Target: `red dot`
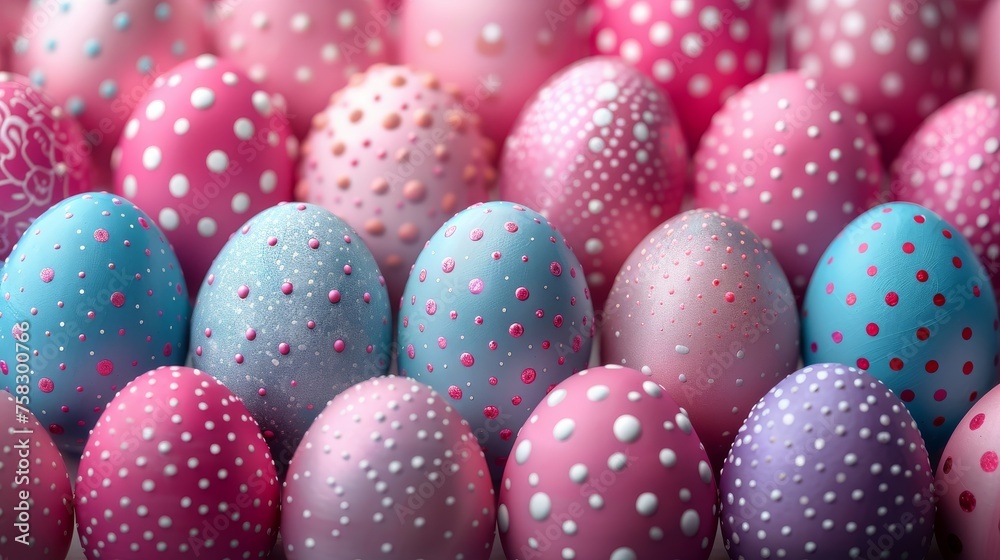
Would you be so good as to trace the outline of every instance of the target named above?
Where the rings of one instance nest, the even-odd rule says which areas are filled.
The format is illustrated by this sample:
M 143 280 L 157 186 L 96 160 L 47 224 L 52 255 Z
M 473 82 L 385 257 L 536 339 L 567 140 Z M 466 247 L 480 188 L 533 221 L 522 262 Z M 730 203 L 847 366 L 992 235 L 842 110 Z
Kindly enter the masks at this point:
M 921 224 L 925 222 L 925 217 L 922 215 L 917 215 L 915 216 L 914 217 L 914 221 L 917 223 L 921 223 Z
M 831 283 L 828 283 L 826 287 L 826 293 L 828 294 L 832 294 L 834 290 L 834 285 L 831 281 Z
M 915 246 L 910 242 L 905 242 L 902 247 L 903 252 L 908 254 L 912 254 L 915 250 Z
M 927 281 L 929 276 L 926 270 L 919 270 L 916 274 L 916 279 L 920 282 L 925 282 Z
M 38 385 L 39 389 L 43 392 L 48 393 L 52 392 L 54 388 L 54 383 L 51 379 L 47 378 L 43 378 L 39 380 Z
M 502 430 L 501 430 L 499 435 L 500 435 L 501 440 L 506 441 L 510 440 L 510 439 L 513 435 L 512 429 L 506 428 Z
M 897 305 L 899 301 L 899 295 L 895 292 L 888 292 L 885 297 L 886 304 L 892 307 Z
M 985 413 L 980 413 L 973 417 L 973 418 L 970 422 L 970 430 L 974 431 L 979 429 L 984 423 L 985 419 Z
M 483 409 L 483 413 L 486 418 L 491 419 L 495 419 L 499 415 L 499 411 L 497 407 L 493 406 L 488 406 Z
M 946 419 L 942 416 L 938 416 L 933 420 L 932 425 L 935 427 L 939 427 L 943 425 Z
M 968 361 L 963 364 L 963 368 L 962 370 L 965 375 L 968 375 L 972 373 L 974 369 L 974 365 L 972 361 Z
M 976 498 L 970 491 L 966 490 L 961 493 L 959 497 L 959 504 L 962 510 L 966 512 L 971 512 L 975 509 L 976 505 Z
M 527 288 L 523 287 L 520 287 L 515 290 L 515 296 L 518 300 L 523 301 L 529 298 L 529 292 Z
M 965 327 L 962 332 L 962 338 L 965 340 L 970 340 L 972 336 L 972 329 L 969 327 Z
M 963 263 L 961 259 L 961 258 L 957 257 L 953 257 L 952 262 L 954 267 L 957 268 L 962 268 Z
M 524 369 L 521 374 L 521 379 L 523 383 L 527 384 L 531 384 L 536 378 L 536 370 L 530 367 Z
M 943 465 L 943 471 L 946 475 L 950 473 L 952 469 L 953 461 L 952 457 L 948 457 L 945 461 Z
M 522 403 L 522 397 L 518 395 L 514 395 L 511 400 L 512 404 L 516 406 Z
M 934 400 L 939 402 L 945 400 L 947 396 L 947 393 L 945 389 L 940 389 L 934 392 Z
M 972 289 L 974 297 L 979 297 L 981 294 L 980 288 L 977 286 L 973 286 L 973 289 Z
M 867 370 L 870 366 L 870 365 L 869 361 L 865 358 L 858 358 L 856 363 L 857 363 L 858 368 L 862 369 L 863 370 Z
M 942 306 L 946 303 L 946 299 L 944 295 L 939 293 L 933 297 L 933 301 L 936 306 Z
M 879 326 L 875 323 L 869 323 L 866 327 L 866 331 L 869 336 L 874 336 L 878 335 L 879 331 Z
M 125 296 L 122 292 L 116 291 L 111 296 L 110 300 L 113 306 L 119 308 L 124 305 L 126 300 Z
M 950 230 L 945 229 L 945 230 L 942 231 L 943 236 L 948 239 L 950 239 L 952 238 L 952 234 Z
M 812 342 L 810 346 L 810 350 L 814 353 L 818 351 L 818 346 L 816 342 Z
M 874 276 L 876 275 L 878 270 L 876 266 L 874 265 L 870 265 L 867 270 L 867 274 L 870 276 Z
M 474 357 L 469 353 L 462 353 L 460 356 L 460 360 L 462 364 L 466 367 L 471 367 L 474 363 Z
M 456 400 L 460 400 L 463 395 L 462 389 L 455 385 L 451 385 L 448 389 L 448 394 L 452 399 Z
M 729 303 L 733 303 L 735 300 L 735 294 L 732 292 L 727 292 L 724 297 L 725 297 L 725 301 Z
M 889 363 L 890 367 L 893 371 L 900 371 L 904 367 L 904 363 L 900 358 L 896 357 L 891 359 Z
M 916 334 L 918 340 L 924 341 L 928 339 L 930 335 L 930 330 L 925 327 L 921 327 L 917 329 Z
M 912 390 L 906 389 L 901 392 L 900 397 L 904 402 L 911 402 L 915 399 L 915 394 Z
M 925 370 L 929 373 L 934 373 L 938 370 L 939 366 L 938 362 L 935 360 L 929 360 L 925 365 Z
M 105 376 L 110 375 L 113 371 L 113 364 L 110 360 L 104 359 L 99 361 L 96 367 L 97 371 L 100 375 Z
M 840 344 L 843 340 L 843 336 L 841 332 L 839 331 L 835 331 L 832 335 L 832 339 L 836 344 Z
M 858 248 L 858 252 L 861 253 L 865 253 L 868 249 L 869 247 L 867 243 L 861 243 Z
M 846 301 L 847 305 L 851 306 L 855 304 L 857 300 L 857 296 L 853 293 L 849 293 L 846 298 Z
M 994 472 L 998 468 L 998 464 L 1000 464 L 997 453 L 993 451 L 987 451 L 982 456 L 980 462 L 981 469 L 985 472 Z
M 970 402 L 974 402 L 978 396 L 978 391 L 973 391 L 970 395 L 969 400 Z
M 60 435 L 64 433 L 64 429 L 60 425 L 56 424 L 50 424 L 49 427 L 49 431 L 54 434 L 56 435 Z
M 873 231 L 877 231 L 881 228 L 881 224 L 880 222 L 876 222 L 872 224 L 871 228 Z

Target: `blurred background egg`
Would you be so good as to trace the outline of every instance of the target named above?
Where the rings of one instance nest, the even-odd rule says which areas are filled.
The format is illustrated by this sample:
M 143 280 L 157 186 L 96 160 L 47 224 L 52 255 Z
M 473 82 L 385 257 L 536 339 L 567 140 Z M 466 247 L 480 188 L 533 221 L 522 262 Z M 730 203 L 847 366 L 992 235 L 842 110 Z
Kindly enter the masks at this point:
M 850 221 L 874 203 L 881 185 L 882 173 L 878 149 L 864 115 L 840 99 L 826 84 L 793 71 L 768 75 L 749 85 L 729 100 L 723 109 L 716 114 L 695 155 L 695 204 L 736 217 L 757 231 L 783 267 L 799 300 L 804 294 L 808 280 L 824 249 Z
M 935 465 L 952 431 L 973 403 L 997 383 L 997 310 L 988 276 L 966 240 L 954 228 L 930 210 L 911 203 L 892 203 L 875 207 L 853 221 L 825 252 L 809 284 L 802 313 L 803 358 L 806 364 L 834 361 L 854 365 L 871 373 L 902 399 L 918 424 Z
M 397 308 L 409 272 L 425 243 L 446 219 L 475 202 L 485 201 L 495 178 L 492 144 L 480 134 L 479 118 L 462 107 L 461 96 L 454 88 L 442 85 L 434 75 L 401 66 L 377 65 L 352 79 L 350 85 L 335 94 L 329 106 L 314 119 L 314 126 L 304 145 L 296 198 L 323 206 L 354 227 L 371 250 L 386 278 L 393 309 Z
M 516 432 L 552 386 L 588 365 L 594 333 L 594 312 L 581 266 L 563 236 L 538 213 L 511 202 L 493 202 L 471 206 L 446 222 L 423 249 L 407 282 L 397 326 L 399 372 L 427 384 L 449 397 L 449 401 L 469 422 L 488 459 L 494 483 L 498 484 Z
M 267 0 L 242 0 L 238 2 L 216 2 L 217 23 L 214 29 L 215 40 L 220 55 L 236 64 L 265 90 L 280 94 L 286 99 L 294 133 L 301 138 L 305 136 L 314 116 L 326 106 L 332 93 L 347 84 L 350 77 L 376 63 L 389 61 L 393 53 L 392 15 L 400 10 L 381 7 L 373 0 L 289 0 L 278 2 Z
M 979 42 L 978 55 L 976 59 L 975 80 L 976 87 L 989 90 L 1000 95 L 1000 62 L 994 54 L 1000 51 L 1000 34 L 994 33 L 1000 24 L 1000 1 L 994 0 L 988 3 L 979 16 Z
M 893 165 L 892 193 L 897 200 L 917 203 L 939 214 L 967 238 L 992 280 L 995 296 L 1000 285 L 1000 183 L 1000 107 L 995 93 L 978 90 L 959 97 L 932 114 L 912 136 Z
M 475 2 L 455 2 L 451 0 L 405 0 L 400 17 L 400 62 L 433 73 L 444 82 L 453 83 L 464 93 L 461 103 L 464 109 L 482 114 L 482 132 L 500 146 L 524 104 L 547 79 L 562 68 L 587 55 L 587 0 L 518 0 Z
M 722 534 L 730 558 L 924 558 L 931 544 L 934 523 L 933 472 L 916 423 L 898 397 L 870 374 L 842 364 L 817 364 L 797 371 L 776 385 L 753 409 L 744 423 L 723 468 L 720 482 Z
M 0 258 L 5 258 L 32 221 L 58 201 L 90 189 L 90 160 L 79 125 L 26 78 L 0 71 L 0 184 Z
M 344 391 L 329 403 L 306 434 L 290 466 L 284 489 L 282 516 L 283 548 L 289 560 L 315 560 L 383 557 L 489 559 L 494 540 L 495 524 L 495 495 L 486 460 L 468 424 L 448 402 L 448 398 L 425 385 L 407 378 L 388 377 L 364 381 Z
M 593 0 L 598 15 L 592 38 L 594 53 L 615 54 L 653 79 L 669 96 L 675 107 L 682 108 L 678 115 L 690 149 L 695 149 L 712 116 L 732 94 L 764 74 L 771 44 L 770 27 L 773 11 L 771 0 L 686 0 L 669 2 L 650 0 Z
M 551 78 L 526 106 L 505 145 L 500 167 L 499 198 L 524 204 L 539 211 L 561 231 L 576 251 L 586 272 L 595 307 L 601 308 L 624 258 L 647 232 L 680 209 L 688 167 L 686 146 L 673 106 L 651 81 L 640 72 L 611 57 L 594 57 L 578 62 Z
M 153 367 L 183 363 L 187 352 L 190 305 L 180 266 L 166 238 L 148 215 L 126 200 L 106 193 L 86 193 L 63 200 L 41 215 L 31 226 L 7 258 L 0 284 L 0 368 L 14 369 L 18 350 L 14 342 L 26 332 L 31 334 L 30 365 L 33 371 L 30 408 L 65 453 L 78 455 L 105 405 L 126 383 Z
M 243 403 L 215 378 L 198 370 L 178 366 L 158 368 L 138 377 L 116 395 L 94 428 L 81 460 L 76 484 L 79 539 L 88 558 L 203 558 L 214 560 L 267 557 L 278 536 L 280 490 L 274 465 L 258 426 Z
M 263 91 L 232 63 L 209 54 L 183 63 L 160 76 L 133 112 L 113 156 L 114 190 L 131 200 L 157 219 L 176 251 L 194 296 L 213 260 L 233 232 L 251 217 L 277 203 L 291 200 L 298 141 L 292 136 L 282 100 Z
M 638 559 L 669 558 L 708 559 L 717 530 L 716 484 L 706 453 L 685 412 L 655 383 L 636 370 L 607 365 L 582 371 L 557 385 L 542 402 L 518 434 L 514 454 L 505 471 L 498 512 L 498 531 L 509 560 L 585 558 Z
M 199 292 L 192 318 L 190 361 L 194 367 L 211 372 L 241 398 L 260 424 L 281 474 L 306 430 L 330 399 L 357 382 L 386 373 L 390 362 L 392 327 L 388 296 L 376 262 L 356 232 L 335 216 L 315 205 L 296 203 L 275 206 L 253 217 L 233 235 L 216 258 Z

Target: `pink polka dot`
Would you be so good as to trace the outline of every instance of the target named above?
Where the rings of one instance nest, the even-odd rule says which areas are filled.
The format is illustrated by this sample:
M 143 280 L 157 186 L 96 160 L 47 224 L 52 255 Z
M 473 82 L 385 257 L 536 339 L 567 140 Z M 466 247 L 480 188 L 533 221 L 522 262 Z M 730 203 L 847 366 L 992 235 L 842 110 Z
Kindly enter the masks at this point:
M 916 279 L 920 282 L 925 282 L 928 280 L 929 276 L 928 272 L 925 270 L 919 270 L 916 274 Z
M 511 400 L 512 404 L 516 406 L 522 403 L 522 397 L 518 395 L 514 395 Z
M 98 242 L 103 243 L 108 241 L 109 235 L 108 231 L 102 228 L 98 228 L 100 229 L 95 230 L 93 234 L 94 239 Z
M 858 248 L 858 252 L 861 253 L 865 253 L 868 249 L 869 247 L 867 243 L 861 243 Z
M 165 357 L 170 357 L 172 354 L 173 350 L 172 343 L 168 342 L 164 345 L 162 352 Z
M 495 386 L 498 384 L 498 380 L 496 377 L 492 377 L 492 375 L 488 380 L 488 381 L 491 386 Z
M 40 274 L 40 278 L 44 283 L 48 283 L 52 281 L 54 277 L 54 269 L 46 267 L 41 270 Z
M 517 232 L 519 228 L 517 224 L 513 222 L 506 222 L 504 226 L 505 230 L 508 232 L 513 233 Z
M 339 339 L 334 342 L 333 346 L 334 350 L 338 353 L 341 353 L 345 350 L 346 346 L 344 341 L 340 339 Z
M 478 278 L 473 278 L 469 283 L 469 291 L 473 294 L 479 295 L 484 289 L 484 285 L 483 280 Z
M 511 337 L 517 338 L 523 335 L 524 331 L 523 326 L 519 323 L 514 323 L 509 326 L 509 333 Z
M 414 359 L 415 357 L 415 349 L 413 345 L 409 344 L 406 349 L 407 353 L 407 355 L 410 359 Z
M 483 409 L 483 413 L 485 417 L 489 419 L 493 419 L 497 418 L 499 414 L 499 409 L 495 406 L 488 406 Z
M 853 293 L 849 293 L 846 297 L 846 304 L 850 306 L 852 306 L 856 303 L 857 299 L 857 295 Z
M 257 334 L 254 328 L 248 328 L 245 333 L 245 337 L 248 341 L 252 341 L 256 339 Z
M 351 275 L 352 273 L 352 269 L 351 265 L 344 265 L 343 270 L 344 274 L 347 275 Z
M 878 231 L 881 227 L 882 224 L 879 222 L 874 222 L 876 223 L 872 224 L 871 229 L 874 231 Z
M 564 319 L 562 315 L 561 314 L 557 314 L 553 319 L 553 325 L 558 328 L 562 326 L 564 321 Z
M 985 414 L 980 413 L 973 417 L 973 418 L 970 422 L 970 430 L 974 431 L 979 429 L 984 423 L 985 419 Z
M 234 357 L 234 361 L 238 364 L 242 364 L 244 361 L 244 357 L 243 355 L 238 353 Z
M 530 367 L 524 369 L 521 374 L 521 379 L 523 383 L 527 384 L 531 384 L 536 378 L 536 370 Z
M 501 440 L 506 441 L 510 440 L 513 435 L 513 431 L 508 428 L 501 430 L 499 434 L 501 439 Z
M 987 451 L 981 456 L 980 464 L 982 471 L 990 473 L 995 471 L 1000 463 L 997 453 L 993 451 Z
M 455 260 L 450 257 L 446 257 L 442 262 L 442 270 L 446 273 L 450 273 L 454 270 L 455 266 Z
M 940 402 L 946 399 L 947 398 L 947 394 L 946 390 L 942 389 L 940 389 L 934 392 L 934 400 Z
M 318 249 L 320 244 L 318 240 L 314 238 L 311 238 L 308 242 L 309 247 L 312 249 Z
M 843 340 L 843 336 L 841 332 L 840 331 L 836 331 L 832 333 L 832 339 L 836 344 L 840 344 Z
M 38 384 L 38 388 L 45 393 L 49 393 L 53 391 L 54 387 L 54 383 L 50 378 L 44 377 L 39 380 Z
M 870 265 L 867 270 L 867 274 L 870 276 L 874 276 L 876 275 L 878 270 L 876 266 L 874 265 Z
M 916 223 L 920 223 L 921 224 L 925 222 L 925 217 L 922 215 L 915 215 L 913 219 Z
M 469 236 L 472 241 L 478 241 L 482 239 L 484 235 L 484 231 L 479 228 L 475 228 L 470 232 Z
M 552 262 L 549 267 L 551 275 L 557 276 L 561 276 L 562 272 L 562 268 L 559 262 Z
M 888 306 L 893 307 L 897 305 L 899 301 L 899 295 L 895 292 L 888 292 L 885 297 L 885 301 Z
M 110 300 L 113 306 L 117 308 L 122 307 L 125 303 L 125 299 L 126 301 L 125 295 L 121 292 L 115 291 L 111 296 Z
M 250 291 L 249 287 L 245 285 L 241 285 L 237 290 L 237 294 L 239 298 L 244 299 L 248 297 Z
M 959 497 L 959 504 L 962 510 L 966 512 L 970 513 L 975 510 L 976 504 L 976 499 L 972 492 L 966 490 L 961 493 Z
M 914 252 L 915 248 L 914 244 L 910 242 L 905 242 L 902 246 L 902 248 L 903 252 L 907 254 L 911 254 Z
M 943 236 L 948 239 L 951 239 L 952 237 L 952 232 L 949 230 L 946 229 L 942 231 Z
M 283 355 L 287 355 L 290 351 L 290 347 L 287 343 L 283 342 L 278 344 L 278 349 L 279 353 Z
M 933 297 L 933 301 L 935 305 L 940 307 L 941 306 L 945 305 L 946 301 L 946 299 L 944 295 L 940 293 L 938 293 Z
M 875 323 L 869 323 L 866 327 L 866 332 L 868 335 L 873 337 L 879 335 L 879 326 Z
M 331 303 L 338 303 L 341 299 L 341 295 L 339 290 L 331 290 L 328 294 L 328 298 Z
M 444 337 L 439 337 L 437 342 L 439 347 L 439 348 L 444 349 L 447 347 L 447 339 Z
M 113 371 L 113 364 L 110 360 L 104 359 L 99 361 L 96 367 L 97 371 L 101 376 L 105 376 L 110 375 Z
M 454 400 L 460 400 L 463 395 L 462 389 L 455 385 L 451 385 L 448 389 L 448 395 Z
M 425 306 L 426 313 L 429 315 L 434 315 L 437 310 L 437 305 L 436 301 L 432 299 L 427 299 Z
M 831 282 L 827 284 L 826 289 L 826 293 L 828 294 L 832 294 L 834 290 L 834 284 Z
M 469 353 L 462 353 L 460 356 L 460 361 L 464 367 L 471 367 L 475 361 L 473 356 Z
M 515 296 L 518 300 L 523 301 L 527 300 L 529 296 L 529 292 L 527 288 L 523 287 L 520 287 L 515 290 Z
M 293 285 L 289 282 L 286 282 L 282 283 L 281 288 L 282 293 L 286 295 L 290 295 L 293 291 Z
M 274 246 L 278 243 L 278 239 L 272 236 L 267 239 L 267 244 L 270 246 Z
M 141 227 L 145 229 L 149 229 L 149 227 L 150 227 L 148 223 L 143 217 L 138 217 L 138 221 Z

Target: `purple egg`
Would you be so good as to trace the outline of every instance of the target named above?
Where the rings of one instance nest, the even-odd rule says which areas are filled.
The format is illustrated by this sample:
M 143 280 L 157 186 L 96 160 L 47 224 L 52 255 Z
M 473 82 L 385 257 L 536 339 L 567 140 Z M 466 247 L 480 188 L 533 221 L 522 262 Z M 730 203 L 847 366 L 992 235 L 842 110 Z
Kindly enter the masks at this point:
M 933 477 L 928 454 L 915 422 L 900 399 L 870 374 L 842 364 L 817 364 L 801 369 L 780 382 L 752 409 L 733 446 L 721 473 L 722 529 L 725 546 L 732 558 L 924 558 L 930 545 L 934 522 Z

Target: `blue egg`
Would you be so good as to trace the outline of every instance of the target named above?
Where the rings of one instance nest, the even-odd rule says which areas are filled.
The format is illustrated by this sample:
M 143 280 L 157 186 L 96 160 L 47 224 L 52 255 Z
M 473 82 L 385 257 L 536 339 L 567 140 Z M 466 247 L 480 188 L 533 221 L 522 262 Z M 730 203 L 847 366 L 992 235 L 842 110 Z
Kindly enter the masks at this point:
M 332 398 L 358 382 L 387 373 L 391 350 L 391 314 L 386 286 L 372 254 L 353 229 L 332 213 L 312 204 L 282 204 L 260 212 L 231 237 L 213 263 L 199 291 L 191 323 L 192 366 L 215 376 L 244 401 L 264 432 L 280 472 L 284 470 L 308 427 Z
M 593 305 L 580 263 L 561 234 L 538 213 L 507 201 L 475 205 L 453 217 L 438 230 L 418 257 L 407 283 L 401 303 L 397 340 L 400 373 L 420 380 L 445 395 L 470 424 L 487 456 L 494 482 L 498 484 L 518 430 L 551 387 L 588 366 L 594 331 Z
M 32 224 L 7 258 L 0 287 L 0 369 L 7 390 L 26 403 L 64 452 L 81 453 L 90 430 L 109 401 L 126 384 L 147 371 L 162 366 L 183 364 L 187 351 L 190 304 L 180 265 L 166 238 L 150 217 L 124 198 L 104 193 L 89 193 L 71 197 L 50 208 Z
M 811 278 L 803 308 L 803 355 L 805 363 L 835 362 L 856 365 L 874 375 L 902 399 L 918 424 L 934 461 L 943 448 L 952 432 L 969 408 L 997 382 L 997 309 L 989 277 L 964 236 L 933 212 L 911 203 L 893 203 L 876 207 L 855 219 L 829 246 Z

